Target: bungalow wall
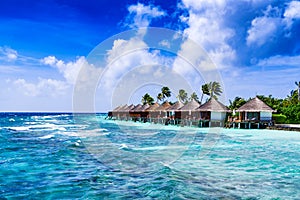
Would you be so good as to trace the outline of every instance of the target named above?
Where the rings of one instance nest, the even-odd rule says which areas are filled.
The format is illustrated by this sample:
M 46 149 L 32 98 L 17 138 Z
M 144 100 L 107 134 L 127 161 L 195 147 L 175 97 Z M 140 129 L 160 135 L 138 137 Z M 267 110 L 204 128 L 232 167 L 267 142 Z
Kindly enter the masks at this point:
M 181 119 L 194 119 L 199 118 L 199 114 L 200 115 L 198 111 L 181 111 Z
M 226 112 L 213 112 L 212 110 L 211 114 L 211 118 L 210 116 L 211 120 L 220 121 L 224 121 L 226 118 Z
M 271 121 L 272 119 L 272 112 L 260 112 L 260 120 L 265 121 Z
M 260 111 L 262 112 L 241 112 L 240 115 L 241 119 L 244 120 L 253 120 L 253 119 L 261 121 L 271 121 L 272 119 L 272 112 Z

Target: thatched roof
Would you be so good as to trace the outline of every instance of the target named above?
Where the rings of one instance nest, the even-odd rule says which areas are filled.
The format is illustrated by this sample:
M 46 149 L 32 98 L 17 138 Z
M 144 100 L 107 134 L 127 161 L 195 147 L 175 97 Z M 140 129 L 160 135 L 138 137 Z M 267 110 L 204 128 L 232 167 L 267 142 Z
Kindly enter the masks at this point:
M 169 102 L 167 101 L 165 102 L 155 109 L 155 111 L 165 111 L 171 106 Z
M 133 104 L 130 105 L 126 107 L 119 111 L 124 111 L 122 112 L 127 111 L 128 112 L 129 111 L 135 107 Z
M 258 112 L 263 111 L 270 112 L 274 112 L 274 110 L 270 107 L 257 97 L 254 97 L 256 98 L 250 100 L 242 106 L 235 111 L 238 112 Z
M 157 102 L 152 105 L 147 109 L 145 110 L 149 111 L 153 111 L 160 106 Z
M 118 106 L 114 108 L 113 111 L 117 111 L 124 106 Z
M 168 108 L 167 110 L 172 111 L 178 110 L 184 106 L 184 105 L 181 101 L 177 101 L 177 102 Z
M 150 105 L 148 104 L 146 104 L 142 106 L 140 110 L 140 111 L 144 111 L 150 107 Z
M 125 105 L 121 106 L 123 105 L 117 107 L 113 109 L 113 112 L 121 111 L 128 107 L 128 106 L 126 103 Z
M 140 111 L 140 109 L 144 106 L 140 104 L 139 104 L 135 106 L 134 107 L 134 108 L 129 111 L 131 111 L 135 112 L 136 111 Z
M 230 112 L 230 109 L 218 101 L 214 98 L 210 98 L 210 100 L 205 103 L 198 108 L 197 110 L 200 111 L 206 111 L 223 112 Z
M 181 108 L 180 107 L 180 111 L 191 111 L 195 110 L 200 107 L 200 104 L 196 101 L 193 99 L 193 100 L 189 102 Z

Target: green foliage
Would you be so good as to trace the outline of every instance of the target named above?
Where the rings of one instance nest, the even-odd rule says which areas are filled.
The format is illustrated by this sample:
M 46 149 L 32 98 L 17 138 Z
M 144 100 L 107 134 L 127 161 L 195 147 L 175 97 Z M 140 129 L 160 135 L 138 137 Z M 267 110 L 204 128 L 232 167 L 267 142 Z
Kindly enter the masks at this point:
M 282 124 L 286 123 L 287 117 L 285 115 L 281 114 L 273 114 L 272 117 L 273 120 L 275 120 L 275 123 L 278 124 Z
M 157 99 L 160 101 L 165 100 L 163 99 L 167 98 L 171 96 L 171 92 L 169 88 L 167 87 L 162 87 L 161 90 L 161 94 L 160 92 L 157 96 Z
M 163 94 L 161 93 L 160 92 L 157 96 L 157 101 L 162 101 L 164 98 Z
M 296 123 L 300 124 L 300 105 L 299 103 L 295 105 L 290 105 L 282 108 L 282 112 L 287 118 L 286 122 L 289 123 Z
M 230 103 L 229 107 L 232 111 L 233 110 L 237 109 L 246 103 L 246 100 L 243 98 L 239 97 L 235 97 L 235 99 L 233 101 L 229 100 Z
M 216 100 L 218 95 L 219 97 L 222 93 L 223 92 L 221 86 L 219 82 L 213 81 L 214 82 L 210 82 L 203 85 L 202 85 L 201 89 L 202 89 L 201 101 L 199 102 L 202 103 L 203 98 L 204 94 L 215 98 Z
M 187 93 L 184 89 L 180 89 L 177 97 L 179 101 L 181 101 L 183 103 L 187 103 L 188 98 L 188 94 Z
M 189 99 L 191 100 L 189 101 L 194 100 L 198 102 L 199 102 L 199 99 L 196 93 L 194 92 L 193 92 L 190 97 Z
M 215 82 L 211 82 L 208 84 L 209 94 L 210 92 L 210 97 L 215 97 L 217 100 L 217 96 L 220 96 L 223 91 L 222 92 L 221 86 L 219 82 L 213 81 Z
M 283 104 L 284 107 L 287 107 L 291 105 L 295 105 L 299 103 L 298 98 L 298 92 L 297 90 L 293 90 L 290 92 L 290 96 L 289 94 L 286 99 L 284 99 L 282 104 Z
M 142 97 L 142 103 L 143 105 L 148 104 L 150 105 L 154 103 L 154 99 L 147 93 Z
M 206 95 L 210 95 L 209 88 L 209 84 L 207 83 L 203 85 L 202 86 L 202 93 Z

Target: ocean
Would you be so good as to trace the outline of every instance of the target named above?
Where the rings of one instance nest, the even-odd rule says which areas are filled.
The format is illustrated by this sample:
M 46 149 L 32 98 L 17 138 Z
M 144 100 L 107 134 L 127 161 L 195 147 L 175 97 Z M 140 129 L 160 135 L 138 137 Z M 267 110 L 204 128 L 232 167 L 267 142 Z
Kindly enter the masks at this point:
M 105 114 L 32 113 L 0 113 L 0 199 L 173 199 L 300 199 L 300 133 L 296 132 L 265 130 L 250 130 L 182 127 L 108 120 Z

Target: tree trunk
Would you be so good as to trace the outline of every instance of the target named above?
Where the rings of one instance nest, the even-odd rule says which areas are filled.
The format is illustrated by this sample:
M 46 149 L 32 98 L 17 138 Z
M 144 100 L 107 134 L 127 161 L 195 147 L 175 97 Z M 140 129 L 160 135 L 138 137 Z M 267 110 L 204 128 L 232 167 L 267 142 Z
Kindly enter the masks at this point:
M 298 103 L 300 100 L 300 80 L 298 83 Z
M 203 99 L 204 93 L 202 93 L 200 103 L 200 105 L 202 105 L 202 101 Z

